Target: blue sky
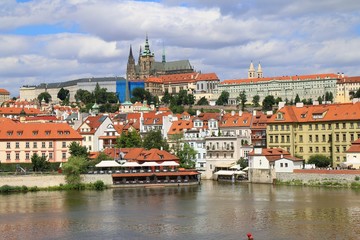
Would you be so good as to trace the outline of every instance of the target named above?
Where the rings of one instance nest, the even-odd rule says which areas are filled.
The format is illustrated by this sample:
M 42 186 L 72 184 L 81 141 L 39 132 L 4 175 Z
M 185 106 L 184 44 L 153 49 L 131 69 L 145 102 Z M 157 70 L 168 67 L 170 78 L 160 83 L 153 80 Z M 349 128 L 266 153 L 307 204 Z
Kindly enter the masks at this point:
M 195 69 L 204 72 L 215 72 L 221 80 L 245 78 L 251 60 L 256 64 L 261 62 L 265 77 L 276 76 L 342 72 L 349 76 L 360 76 L 359 64 L 360 60 L 360 1 L 344 0 L 329 0 L 325 1 L 295 0 L 284 1 L 280 0 L 198 0 L 186 1 L 168 0 L 146 1 L 98 0 L 1 0 L 0 5 L 0 87 L 9 90 L 13 96 L 18 96 L 20 86 L 50 82 L 67 81 L 83 77 L 124 76 L 130 43 L 133 47 L 136 58 L 140 45 L 144 45 L 145 35 L 149 36 L 151 50 L 155 53 L 156 60 L 161 61 L 162 49 L 165 45 L 167 61 L 189 59 Z

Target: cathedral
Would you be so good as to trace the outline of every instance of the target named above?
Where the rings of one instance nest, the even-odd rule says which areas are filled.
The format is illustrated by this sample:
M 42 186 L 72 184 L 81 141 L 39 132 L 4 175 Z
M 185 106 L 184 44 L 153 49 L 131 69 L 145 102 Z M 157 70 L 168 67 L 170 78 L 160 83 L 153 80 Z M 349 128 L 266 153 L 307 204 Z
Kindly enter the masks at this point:
M 165 56 L 165 52 L 163 52 L 162 61 L 160 62 L 155 61 L 155 57 L 153 52 L 151 52 L 149 44 L 148 38 L 146 35 L 145 46 L 143 51 L 141 47 L 140 48 L 139 56 L 137 64 L 136 64 L 133 54 L 131 45 L 128 59 L 126 77 L 127 80 L 143 80 L 151 76 L 157 76 L 171 74 L 190 73 L 195 71 L 188 60 L 183 60 L 167 62 Z

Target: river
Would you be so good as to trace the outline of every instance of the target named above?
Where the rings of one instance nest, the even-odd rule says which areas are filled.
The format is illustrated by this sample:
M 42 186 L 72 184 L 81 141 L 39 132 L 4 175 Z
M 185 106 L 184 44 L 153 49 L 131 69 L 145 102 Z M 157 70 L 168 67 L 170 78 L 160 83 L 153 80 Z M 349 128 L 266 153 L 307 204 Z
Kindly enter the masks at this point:
M 148 239 L 152 240 L 159 239 L 246 239 L 246 232 L 252 232 L 255 240 L 264 239 L 272 240 L 287 239 L 301 240 L 308 239 L 360 239 L 360 192 L 355 190 L 308 187 L 275 186 L 260 184 L 241 184 L 221 183 L 210 181 L 203 181 L 201 185 L 184 187 L 124 189 L 111 189 L 99 192 L 93 191 L 86 191 L 40 192 L 20 194 L 0 195 L 0 239 Z

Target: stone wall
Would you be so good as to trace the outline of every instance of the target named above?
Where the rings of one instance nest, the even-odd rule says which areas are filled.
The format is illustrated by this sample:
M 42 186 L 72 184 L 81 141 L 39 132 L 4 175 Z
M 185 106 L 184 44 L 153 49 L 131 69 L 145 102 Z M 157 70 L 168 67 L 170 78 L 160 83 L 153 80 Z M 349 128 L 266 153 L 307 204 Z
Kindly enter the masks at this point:
M 355 181 L 355 177 L 360 177 L 360 171 L 355 171 L 339 172 L 340 171 L 336 170 L 331 171 L 330 169 L 330 171 L 326 173 L 320 172 L 316 172 L 300 171 L 292 173 L 276 173 L 276 176 L 277 180 L 284 182 L 288 181 L 292 181 L 296 180 L 301 181 L 304 183 L 319 182 L 327 182 L 329 181 L 343 183 L 350 183 Z M 334 171 L 335 171 L 339 171 L 338 172 L 334 173 Z
M 256 183 L 273 183 L 273 179 L 276 177 L 274 169 L 249 169 L 249 173 L 248 171 L 249 177 L 249 182 Z
M 61 184 L 65 184 L 65 176 L 63 175 L 14 175 L 12 176 L 0 176 L 0 186 L 6 185 L 15 186 L 23 186 L 32 187 L 36 186 L 41 188 L 44 187 L 57 186 Z M 89 183 L 94 182 L 98 180 L 102 180 L 106 185 L 112 185 L 112 176 L 109 174 L 95 174 L 93 175 L 87 174 L 82 176 L 82 183 Z

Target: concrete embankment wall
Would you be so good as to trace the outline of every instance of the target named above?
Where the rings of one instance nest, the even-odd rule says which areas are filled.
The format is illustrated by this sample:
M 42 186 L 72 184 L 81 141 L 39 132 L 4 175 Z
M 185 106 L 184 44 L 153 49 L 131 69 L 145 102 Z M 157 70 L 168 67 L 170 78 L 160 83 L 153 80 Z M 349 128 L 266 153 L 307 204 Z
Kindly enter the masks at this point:
M 0 186 L 6 185 L 15 186 L 20 186 L 35 187 L 33 186 L 42 187 L 57 186 L 61 184 L 65 184 L 65 176 L 63 175 L 15 175 L 11 176 L 0 176 Z M 110 174 L 104 174 L 102 175 L 82 175 L 82 182 L 87 183 L 96 182 L 97 180 L 101 180 L 107 185 L 112 185 L 112 178 Z

